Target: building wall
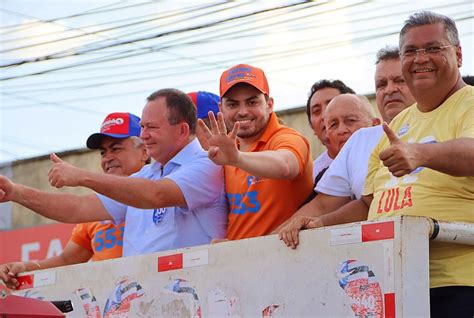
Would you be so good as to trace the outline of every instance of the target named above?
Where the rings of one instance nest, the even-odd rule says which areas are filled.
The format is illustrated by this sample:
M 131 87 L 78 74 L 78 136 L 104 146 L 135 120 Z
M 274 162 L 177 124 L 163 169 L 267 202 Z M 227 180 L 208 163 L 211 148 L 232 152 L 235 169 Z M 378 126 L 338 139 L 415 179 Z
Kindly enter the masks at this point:
M 283 121 L 284 124 L 297 130 L 301 133 L 307 138 L 310 143 L 312 154 L 313 161 L 320 154 L 325 150 L 325 149 L 316 136 L 310 126 L 306 113 L 306 107 L 302 107 L 294 109 L 282 111 L 277 113 L 279 118 Z

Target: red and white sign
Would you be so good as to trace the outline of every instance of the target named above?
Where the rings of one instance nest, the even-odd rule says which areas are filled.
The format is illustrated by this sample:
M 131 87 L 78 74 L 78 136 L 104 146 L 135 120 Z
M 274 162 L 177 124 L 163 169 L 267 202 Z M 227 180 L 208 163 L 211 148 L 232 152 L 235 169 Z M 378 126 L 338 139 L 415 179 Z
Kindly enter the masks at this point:
M 10 262 L 19 261 L 40 260 L 54 256 L 59 255 L 70 238 L 74 224 L 65 224 L 59 223 L 4 231 L 0 231 L 0 264 Z
M 330 243 L 332 246 L 337 245 L 341 245 L 375 241 L 383 240 L 394 239 L 394 221 L 389 221 L 387 222 L 368 223 L 366 224 L 363 223 L 359 226 L 353 226 L 341 227 L 331 230 L 330 235 Z
M 20 274 L 17 278 L 19 284 L 16 290 L 23 289 L 27 289 L 45 286 L 52 285 L 56 283 L 56 270 L 49 270 L 47 271 L 42 271 L 30 274 Z
M 199 266 L 208 265 L 208 249 L 204 250 L 201 250 L 190 252 L 160 256 L 158 258 L 158 272 L 161 272 L 186 268 Z

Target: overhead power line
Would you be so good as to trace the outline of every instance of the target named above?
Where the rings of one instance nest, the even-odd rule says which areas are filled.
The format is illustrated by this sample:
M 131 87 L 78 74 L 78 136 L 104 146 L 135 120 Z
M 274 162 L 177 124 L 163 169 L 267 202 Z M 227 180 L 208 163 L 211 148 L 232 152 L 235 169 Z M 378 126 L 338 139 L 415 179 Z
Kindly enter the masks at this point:
M 146 2 L 115 8 L 110 8 L 111 7 L 126 1 L 120 1 L 118 2 L 98 7 L 94 9 L 89 10 L 79 13 L 67 16 L 44 20 L 40 19 L 26 23 L 17 24 L 4 26 L 1 26 L 0 29 L 15 29 L 24 27 L 28 28 L 36 26 L 36 24 L 47 23 L 51 23 L 63 20 L 85 16 L 89 16 L 94 14 L 109 13 L 115 11 L 133 8 L 136 7 L 151 5 L 156 4 L 152 2 Z M 24 17 L 36 19 L 30 16 L 7 9 L 3 8 L 0 8 L 1 11 L 8 12 L 13 14 L 20 15 Z M 109 9 L 101 10 L 100 9 L 108 8 Z M 1 35 L 5 35 L 6 33 L 1 33 Z
M 246 17 L 260 14 L 266 12 L 278 10 L 286 8 L 303 4 L 309 2 L 308 0 L 304 0 L 304 1 L 293 4 L 280 6 L 268 9 L 261 10 L 247 14 L 245 14 L 213 22 L 201 24 L 201 25 L 190 27 L 175 30 L 156 34 L 155 35 L 138 38 L 133 40 L 129 40 L 116 43 L 101 47 L 95 48 L 90 49 L 79 52 L 67 54 L 56 56 L 56 54 L 51 54 L 36 58 L 30 59 L 25 59 L 17 62 L 1 65 L 0 68 L 3 68 L 13 66 L 17 66 L 25 64 L 38 62 L 62 58 L 72 56 L 76 56 L 81 55 L 85 53 L 123 45 L 128 44 L 135 43 L 158 38 L 169 35 L 174 34 L 196 30 L 213 26 L 217 25 L 221 23 L 243 18 Z
M 118 42 L 117 37 L 124 38 L 149 31 L 153 31 L 160 27 L 169 26 L 173 26 L 181 22 L 188 21 L 191 19 L 194 19 L 207 16 L 214 13 L 221 13 L 227 10 L 231 10 L 246 4 L 243 4 L 238 3 L 233 6 L 221 9 L 217 9 L 212 11 L 206 11 L 206 10 L 210 8 L 215 8 L 219 6 L 215 5 L 198 8 L 200 9 L 196 11 L 196 8 L 177 14 L 176 17 L 192 12 L 198 14 L 190 16 L 185 16 L 179 19 L 170 21 L 165 23 L 155 24 L 142 29 L 127 33 L 118 34 L 114 40 Z M 65 50 L 55 53 L 55 55 L 61 55 L 87 50 L 87 49 L 106 46 L 102 41 L 97 41 L 80 46 L 72 47 Z M 93 54 L 102 54 L 97 51 L 83 53 L 84 55 Z M 164 19 L 166 17 L 161 17 L 156 19 L 156 21 Z M 222 5 L 227 4 L 227 2 L 223 2 Z M 204 13 L 198 13 L 201 11 L 205 11 Z M 170 17 L 169 14 L 166 18 Z
M 129 17 L 116 20 L 112 20 L 99 23 L 90 24 L 81 26 L 81 29 L 88 29 L 106 25 L 112 25 L 124 22 L 131 21 L 141 20 L 146 19 L 153 16 L 159 16 L 163 13 L 154 13 L 138 16 Z M 59 30 L 61 31 L 44 32 L 46 33 L 25 36 L 16 38 L 12 38 L 3 40 L 3 43 L 13 42 L 17 42 L 32 39 L 39 38 L 47 36 L 52 36 L 54 35 L 67 33 L 70 30 Z M 190 7 L 186 10 L 179 10 L 176 15 L 179 15 L 188 12 L 194 12 L 198 6 L 193 6 L 195 7 Z
M 212 36 L 214 37 L 209 37 L 202 41 L 197 41 L 174 44 L 169 46 L 151 47 L 146 47 L 142 49 L 137 53 L 122 55 L 118 54 L 114 54 L 110 57 L 100 58 L 94 60 L 90 60 L 82 63 L 78 63 L 73 65 L 64 66 L 46 71 L 37 72 L 37 73 L 19 76 L 16 76 L 16 78 L 25 77 L 35 75 L 40 75 L 45 74 L 52 71 L 56 71 L 73 67 L 77 67 L 91 64 L 96 63 L 101 63 L 105 61 L 109 61 L 122 59 L 134 56 L 153 53 L 154 52 L 171 48 L 175 48 L 184 45 L 188 46 L 202 43 L 211 39 L 217 36 Z M 226 39 L 235 39 L 240 36 L 228 37 L 224 37 L 234 33 L 244 37 L 249 37 L 254 35 L 246 33 L 245 35 L 244 31 L 238 29 L 237 31 L 231 32 L 226 34 L 222 34 L 218 36 L 219 40 Z M 355 23 L 363 20 L 367 18 L 360 18 L 347 21 L 345 22 L 349 23 Z M 237 52 L 238 54 L 239 50 L 234 50 L 226 53 L 225 51 L 221 52 L 221 53 L 226 55 L 232 52 Z M 266 25 L 269 26 L 274 27 L 275 23 Z M 322 25 L 330 26 L 331 23 L 327 24 L 323 23 Z M 383 14 L 382 16 L 378 16 L 375 18 L 383 18 Z M 310 27 L 317 27 L 317 25 L 313 25 Z M 253 48 L 259 50 L 258 46 Z M 463 19 L 471 18 L 472 16 L 468 17 Z M 364 30 L 359 30 L 358 32 L 362 32 Z M 240 50 L 246 50 L 246 47 Z M 401 12 L 398 14 L 402 14 L 405 12 Z M 333 24 L 337 24 L 336 20 Z M 257 29 L 261 32 L 261 28 Z M 263 33 L 256 33 L 261 35 Z M 386 16 L 392 15 L 391 13 Z M 296 43 L 290 43 L 292 45 Z M 124 51 L 125 54 L 128 51 Z M 115 74 L 113 78 L 116 78 Z M 457 20 L 461 21 L 459 18 Z M 364 31 L 369 31 L 370 29 Z M 90 81 L 90 78 L 87 79 Z M 112 56 L 116 55 L 115 57 Z
M 119 29 L 126 28 L 137 25 L 144 24 L 162 19 L 173 17 L 177 15 L 181 15 L 184 13 L 195 12 L 197 8 L 193 8 L 183 12 L 175 13 L 168 14 L 163 16 L 161 15 L 150 19 L 144 20 L 140 20 L 135 22 L 107 28 L 90 32 L 85 32 L 82 34 L 65 37 L 63 38 L 46 41 L 41 42 L 7 49 L 0 51 L 0 53 L 5 53 L 46 45 L 76 39 L 87 36 L 94 35 L 98 35 L 105 32 L 114 31 Z M 199 10 L 215 7 L 217 5 L 215 4 L 204 6 L 205 7 L 200 7 Z M 62 52 L 58 53 L 53 54 L 55 55 L 63 53 Z M 220 5 L 228 2 L 224 2 L 219 4 Z

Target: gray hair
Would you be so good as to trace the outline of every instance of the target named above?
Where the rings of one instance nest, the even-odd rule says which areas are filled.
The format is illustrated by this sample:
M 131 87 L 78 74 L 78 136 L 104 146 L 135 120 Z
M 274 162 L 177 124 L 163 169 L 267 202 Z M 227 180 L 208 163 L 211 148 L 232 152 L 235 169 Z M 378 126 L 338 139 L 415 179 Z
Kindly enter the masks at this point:
M 142 139 L 140 137 L 136 136 L 132 136 L 128 137 L 133 141 L 133 144 L 135 148 L 137 148 L 141 147 L 144 143 Z
M 136 149 L 141 147 L 144 146 L 144 142 L 143 141 L 140 137 L 136 136 L 130 136 L 129 138 L 132 140 L 134 148 L 136 148 Z M 148 157 L 145 163 L 145 164 L 149 164 L 151 163 L 151 159 L 148 155 Z
M 375 64 L 377 65 L 378 64 L 382 61 L 393 60 L 397 60 L 400 58 L 399 53 L 400 52 L 398 47 L 394 46 L 387 46 L 383 48 L 382 48 L 377 52 L 376 56 L 376 60 Z
M 443 23 L 446 34 L 451 45 L 460 45 L 458 31 L 454 20 L 446 16 L 432 12 L 428 11 L 421 11 L 415 13 L 408 18 L 405 23 L 400 32 L 399 39 L 399 43 L 400 49 L 402 44 L 402 40 L 407 31 L 412 28 L 415 27 L 440 23 Z

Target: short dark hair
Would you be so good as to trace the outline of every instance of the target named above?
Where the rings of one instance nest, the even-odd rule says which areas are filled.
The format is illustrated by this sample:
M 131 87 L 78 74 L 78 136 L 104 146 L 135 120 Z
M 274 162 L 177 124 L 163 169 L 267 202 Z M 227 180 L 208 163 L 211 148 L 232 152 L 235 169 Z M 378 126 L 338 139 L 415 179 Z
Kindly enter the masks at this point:
M 458 32 L 456 25 L 454 20 L 446 16 L 432 12 L 428 11 L 422 11 L 412 14 L 406 21 L 400 32 L 399 39 L 399 45 L 401 50 L 402 40 L 407 31 L 412 28 L 415 27 L 440 23 L 444 25 L 445 32 L 451 44 L 456 46 L 460 44 Z
M 311 116 L 310 103 L 311 99 L 316 92 L 324 88 L 333 88 L 338 90 L 342 94 L 350 93 L 348 94 L 355 94 L 355 93 L 351 88 L 346 85 L 340 80 L 334 80 L 322 79 L 313 84 L 309 93 L 308 96 L 306 107 L 306 111 L 307 115 L 309 121 L 311 121 Z
M 150 102 L 155 100 L 160 97 L 164 97 L 165 98 L 169 114 L 168 119 L 169 124 L 173 125 L 181 122 L 185 122 L 189 125 L 190 133 L 195 135 L 196 131 L 196 125 L 197 121 L 196 108 L 193 103 L 190 97 L 185 93 L 177 89 L 167 88 L 156 91 L 146 98 L 148 102 Z
M 382 61 L 393 60 L 397 60 L 400 58 L 399 53 L 400 52 L 398 47 L 394 46 L 386 46 L 378 51 L 376 55 L 376 60 L 375 64 L 377 65 L 378 64 Z

